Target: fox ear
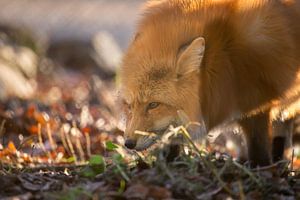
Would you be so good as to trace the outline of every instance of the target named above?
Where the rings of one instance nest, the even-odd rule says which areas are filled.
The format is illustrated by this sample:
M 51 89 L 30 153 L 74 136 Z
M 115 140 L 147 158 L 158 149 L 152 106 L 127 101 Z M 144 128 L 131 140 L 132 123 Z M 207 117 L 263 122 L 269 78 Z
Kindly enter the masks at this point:
M 205 41 L 203 37 L 199 37 L 195 39 L 181 52 L 180 51 L 179 57 L 177 61 L 177 73 L 178 77 L 180 77 L 188 74 L 192 72 L 199 72 L 205 49 Z

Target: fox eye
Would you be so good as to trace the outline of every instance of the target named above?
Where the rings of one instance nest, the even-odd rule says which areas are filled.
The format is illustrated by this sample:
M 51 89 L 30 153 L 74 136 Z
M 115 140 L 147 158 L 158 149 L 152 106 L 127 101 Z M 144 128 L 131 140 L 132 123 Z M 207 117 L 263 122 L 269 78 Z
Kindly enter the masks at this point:
M 131 106 L 132 108 L 131 104 L 127 103 L 124 99 L 122 102 L 124 107 L 125 107 L 129 110 L 131 110 Z
M 149 102 L 147 109 L 149 110 L 157 108 L 160 104 L 161 103 L 155 102 L 151 102 L 150 104 Z
M 132 105 L 131 104 L 127 104 L 128 111 L 129 109 L 131 112 L 132 108 Z

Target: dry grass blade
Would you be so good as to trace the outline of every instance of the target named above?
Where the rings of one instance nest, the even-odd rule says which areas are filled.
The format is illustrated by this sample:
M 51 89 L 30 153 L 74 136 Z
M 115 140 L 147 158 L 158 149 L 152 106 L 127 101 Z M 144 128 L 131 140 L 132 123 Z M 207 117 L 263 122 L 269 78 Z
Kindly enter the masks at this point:
M 242 182 L 240 181 L 238 181 L 238 183 L 240 194 L 239 193 L 240 200 L 245 200 L 246 199 L 244 191 Z
M 79 138 L 76 138 L 76 147 L 79 153 L 80 159 L 83 163 L 85 160 L 84 152 Z
M 46 149 L 43 142 L 42 135 L 42 129 L 41 131 L 42 127 L 40 123 L 38 123 L 38 135 L 39 145 L 46 154 Z
M 67 140 L 68 147 L 70 150 L 72 156 L 73 156 L 75 164 L 78 164 L 78 160 L 76 155 L 75 152 L 72 141 L 71 142 L 70 136 L 70 132 L 68 131 L 66 132 L 64 132 L 66 137 L 66 142 Z
M 38 123 L 38 133 L 39 145 L 45 154 L 47 154 L 47 155 L 49 159 L 47 160 L 51 163 L 53 162 L 51 158 L 52 158 L 52 157 L 49 151 L 46 150 L 42 137 L 42 127 L 40 123 Z
M 92 153 L 91 152 L 91 141 L 90 136 L 88 132 L 84 132 L 86 143 L 86 149 L 88 157 L 90 157 Z
M 293 166 L 294 162 L 294 158 L 295 154 L 294 153 L 294 147 L 292 150 L 291 162 L 290 171 L 293 171 L 294 165 Z
M 54 150 L 56 149 L 57 145 L 52 136 L 52 133 L 51 128 L 49 123 L 46 124 L 48 138 L 50 143 L 51 149 Z
M 4 134 L 5 130 L 4 125 L 5 127 L 6 120 L 2 120 L 0 128 L 0 138 L 2 138 L 2 142 L 1 140 L 0 143 L 1 149 L 3 147 L 4 141 Z
M 153 136 L 157 136 L 156 135 L 155 133 L 143 131 L 135 130 L 134 133 L 135 134 L 143 136 L 151 136 L 149 137 Z
M 243 171 L 248 175 L 249 175 L 250 178 L 254 181 L 255 181 L 256 184 L 261 188 L 263 186 L 261 181 L 255 176 L 256 175 L 252 173 L 254 172 L 252 172 L 245 167 L 238 163 L 239 162 L 233 161 L 233 164 L 237 167 Z
M 79 154 L 80 159 L 83 163 L 85 161 L 85 157 L 83 149 L 81 143 L 82 134 L 80 130 L 77 127 L 76 123 L 74 122 L 73 121 L 73 126 L 70 131 L 73 137 L 75 137 L 75 145 Z
M 68 145 L 66 135 L 65 131 L 66 132 L 64 128 L 64 124 L 60 129 L 59 132 L 62 143 L 65 150 L 66 150 L 68 154 L 71 154 L 71 151 Z
M 5 129 L 4 127 L 5 127 L 6 120 L 2 120 L 0 127 L 0 137 L 3 137 Z

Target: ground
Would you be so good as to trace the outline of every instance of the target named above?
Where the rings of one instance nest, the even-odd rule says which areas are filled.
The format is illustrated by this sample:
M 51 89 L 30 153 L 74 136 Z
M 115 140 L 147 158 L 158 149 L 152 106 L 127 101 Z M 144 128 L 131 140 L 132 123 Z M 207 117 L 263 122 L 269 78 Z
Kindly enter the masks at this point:
M 38 77 L 38 91 L 32 98 L 25 100 L 14 98 L 9 98 L 4 101 L 0 109 L 1 124 L 0 135 L 2 139 L 0 153 L 0 179 L 1 183 L 0 198 L 17 197 L 21 199 L 226 199 L 300 199 L 300 173 L 296 170 L 297 162 L 292 165 L 286 160 L 267 167 L 252 169 L 237 162 L 230 156 L 230 152 L 222 153 L 208 147 L 204 148 L 197 146 L 192 142 L 187 142 L 180 155 L 171 161 L 165 159 L 168 147 L 157 146 L 148 151 L 138 153 L 126 150 L 122 145 L 124 139 L 117 116 L 118 110 L 117 102 L 118 96 L 115 87 L 115 79 L 103 81 L 94 74 L 84 73 L 62 69 L 46 74 L 41 73 Z M 174 133 L 187 137 L 184 127 L 172 129 Z

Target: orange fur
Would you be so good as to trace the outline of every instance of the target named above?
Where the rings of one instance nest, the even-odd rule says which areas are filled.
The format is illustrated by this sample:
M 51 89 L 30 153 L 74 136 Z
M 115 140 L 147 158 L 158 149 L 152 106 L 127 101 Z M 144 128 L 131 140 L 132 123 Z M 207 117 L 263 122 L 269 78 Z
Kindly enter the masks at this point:
M 139 142 L 140 136 L 134 134 L 134 130 L 149 131 L 160 131 L 166 128 L 168 124 L 178 122 L 177 110 L 183 110 L 192 121 L 198 121 L 202 116 L 208 130 L 233 117 L 259 110 L 258 114 L 241 120 L 240 123 L 244 129 L 248 146 L 249 158 L 254 164 L 265 165 L 270 162 L 270 153 L 271 149 L 269 125 L 269 106 L 262 111 L 264 106 L 273 104 L 296 94 L 300 61 L 300 1 L 260 0 L 161 0 L 159 1 L 151 1 L 146 5 L 143 16 L 137 28 L 137 33 L 124 58 L 121 70 L 121 80 L 122 94 L 125 101 L 130 107 L 127 116 L 126 136 Z M 196 51 L 186 51 L 193 43 L 196 38 L 205 38 L 205 48 L 204 55 L 198 54 L 199 62 L 196 68 L 190 65 L 197 64 L 197 60 L 183 58 L 184 51 L 187 55 Z M 160 102 L 159 106 L 153 109 L 146 107 L 152 102 Z M 159 127 L 155 127 L 162 119 L 165 121 Z M 179 63 L 178 59 L 184 59 L 183 65 Z M 202 47 L 200 43 L 195 45 Z

